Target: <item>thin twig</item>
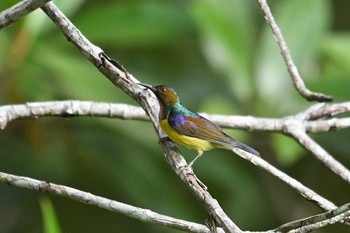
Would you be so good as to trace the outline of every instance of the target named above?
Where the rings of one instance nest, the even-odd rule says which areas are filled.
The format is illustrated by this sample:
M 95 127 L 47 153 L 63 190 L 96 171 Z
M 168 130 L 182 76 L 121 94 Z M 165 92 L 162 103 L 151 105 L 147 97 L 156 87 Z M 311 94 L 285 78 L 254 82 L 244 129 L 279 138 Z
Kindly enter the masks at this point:
M 274 230 L 276 232 L 285 233 L 289 232 L 290 233 L 300 233 L 309 232 L 316 229 L 341 221 L 350 217 L 350 203 L 347 203 L 333 210 L 320 214 L 312 216 L 285 224 L 279 227 Z
M 320 93 L 313 92 L 308 89 L 305 85 L 293 60 L 288 47 L 278 26 L 274 19 L 274 18 L 268 5 L 266 0 L 257 0 L 257 1 L 265 15 L 265 19 L 270 26 L 280 49 L 281 53 L 293 82 L 296 89 L 300 94 L 302 96 L 309 101 L 318 101 L 323 102 L 328 101 L 332 101 L 333 97 Z
M 39 8 L 51 0 L 24 0 L 9 8 L 1 12 L 0 13 L 0 29 L 4 28 L 12 23 L 17 21 L 24 16 Z

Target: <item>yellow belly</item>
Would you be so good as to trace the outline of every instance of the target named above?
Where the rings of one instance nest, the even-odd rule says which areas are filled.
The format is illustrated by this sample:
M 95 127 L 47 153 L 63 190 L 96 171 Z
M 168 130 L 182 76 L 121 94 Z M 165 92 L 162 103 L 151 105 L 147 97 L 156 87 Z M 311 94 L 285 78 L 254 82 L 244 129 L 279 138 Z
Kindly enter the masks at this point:
M 204 153 L 203 152 L 214 148 L 214 146 L 208 141 L 180 134 L 172 128 L 169 124 L 167 119 L 160 121 L 160 125 L 162 129 L 167 135 L 171 140 L 178 144 L 185 146 L 190 149 L 196 149 L 200 155 L 201 154 Z

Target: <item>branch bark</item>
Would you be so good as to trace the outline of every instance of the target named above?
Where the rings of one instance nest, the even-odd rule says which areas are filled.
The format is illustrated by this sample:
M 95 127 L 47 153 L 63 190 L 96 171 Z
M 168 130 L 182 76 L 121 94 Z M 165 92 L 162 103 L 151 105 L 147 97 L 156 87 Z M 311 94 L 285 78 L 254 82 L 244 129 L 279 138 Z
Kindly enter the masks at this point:
M 0 13 L 0 29 L 1 29 L 17 21 L 24 16 L 39 8 L 51 0 L 24 0 L 9 8 L 1 12 Z
M 5 183 L 12 186 L 33 190 L 40 192 L 49 193 L 66 198 L 68 198 L 86 204 L 98 207 L 130 217 L 145 222 L 165 226 L 169 228 L 196 233 L 210 233 L 209 229 L 203 225 L 174 218 L 156 213 L 147 209 L 143 209 L 98 196 L 93 194 L 65 186 L 26 177 L 13 175 L 1 172 L 0 173 L 0 183 Z M 294 232 L 301 233 L 320 228 L 340 221 L 349 220 L 350 216 L 350 202 L 344 205 L 327 212 L 284 224 L 272 230 L 258 232 L 261 233 L 275 233 Z M 221 233 L 225 232 L 219 227 L 216 232 Z M 241 233 L 259 233 L 257 232 L 245 231 Z
M 281 226 L 275 229 L 275 232 L 279 232 L 284 233 L 288 232 L 292 233 L 300 233 L 309 232 L 316 229 L 341 221 L 350 217 L 350 203 L 347 203 L 335 209 L 324 213 L 299 220 L 288 223 Z
M 140 86 L 133 84 L 139 82 L 129 74 L 119 63 L 108 58 L 101 49 L 95 46 L 89 41 L 81 33 L 57 7 L 52 3 L 48 3 L 42 7 L 43 11 L 49 16 L 62 31 L 69 41 L 73 43 L 82 53 L 87 58 L 111 81 L 129 95 L 136 100 L 145 108 L 147 106 L 155 105 L 156 101 L 150 101 L 150 99 L 139 99 L 138 96 L 141 90 Z M 195 176 L 192 171 L 186 169 L 182 169 L 186 162 L 178 151 L 173 149 L 173 143 L 164 141 L 162 144 L 164 150 L 168 161 L 171 161 L 172 167 L 177 174 L 183 174 L 179 175 L 186 184 L 207 209 L 208 213 L 213 215 L 215 219 L 226 232 L 238 233 L 242 231 L 230 220 L 219 205 L 201 185 L 202 184 Z M 149 115 L 158 135 L 162 135 L 157 121 L 155 117 L 153 109 Z
M 332 101 L 333 97 L 320 93 L 313 92 L 308 89 L 305 85 L 293 60 L 288 47 L 280 30 L 272 14 L 268 4 L 266 0 L 257 0 L 257 1 L 265 15 L 265 19 L 271 28 L 274 36 L 277 42 L 286 65 L 295 87 L 299 94 L 309 101 L 318 101 L 322 102 L 327 101 Z
M 328 105 L 318 104 L 312 106 L 300 113 L 280 119 L 263 118 L 239 116 L 231 116 L 213 115 L 202 113 L 203 116 L 223 127 L 270 132 L 286 133 L 293 138 L 302 146 L 340 177 L 350 184 L 350 171 L 317 143 L 309 137 L 306 132 L 326 132 L 332 129 L 341 129 L 350 128 L 350 118 L 320 119 L 330 115 L 334 115 L 350 111 L 350 102 L 343 103 L 329 104 Z M 21 105 L 12 105 L 0 107 L 0 128 L 3 130 L 10 121 L 18 119 L 45 116 L 61 116 L 65 117 L 80 116 L 93 116 L 112 117 L 124 119 L 130 119 L 145 120 L 149 119 L 140 108 L 134 106 L 122 104 L 102 103 L 83 101 L 55 101 L 53 102 L 47 102 L 29 103 Z M 153 103 L 153 108 L 156 108 L 157 103 Z M 156 116 L 153 121 L 157 122 Z
M 111 104 L 82 101 L 55 101 L 53 102 L 29 103 L 22 105 L 4 106 L 0 107 L 0 126 L 4 126 L 10 121 L 15 119 L 30 118 L 42 116 L 61 116 L 65 117 L 80 116 L 96 116 L 111 117 L 125 119 L 131 119 L 144 120 L 149 119 L 144 113 L 142 109 L 137 107 L 123 104 Z M 290 186 L 308 200 L 312 201 L 325 210 L 331 210 L 337 207 L 334 204 L 303 185 L 298 181 L 287 175 L 260 158 L 256 157 L 251 157 L 251 155 L 240 150 L 234 150 L 235 153 L 278 178 Z M 293 124 L 289 123 L 290 119 L 263 119 L 252 117 L 241 117 L 241 123 L 254 122 L 248 125 L 241 125 L 241 128 L 252 130 L 264 130 L 260 128 L 262 125 L 267 126 L 269 130 L 276 125 L 280 125 L 279 130 L 275 130 L 282 133 L 285 127 L 296 128 Z M 157 101 L 153 99 L 148 111 L 153 113 L 152 119 L 156 122 L 157 116 Z M 221 116 L 212 117 L 206 113 L 206 117 L 221 125 L 226 126 L 224 122 L 240 122 L 239 121 L 228 120 L 223 122 L 218 120 Z M 299 116 L 304 116 L 312 114 L 311 109 L 318 111 L 318 108 L 310 108 L 303 113 L 296 114 Z M 174 170 L 181 175 L 181 167 L 173 163 L 173 161 L 168 161 L 174 166 Z M 299 119 L 298 123 L 303 124 L 300 117 L 296 117 L 295 122 Z M 331 166 L 340 162 L 328 161 Z M 191 182 L 186 177 L 181 178 L 187 182 Z M 144 98 L 153 98 L 150 94 Z M 194 176 L 189 170 L 189 176 Z M 331 108 L 338 112 L 331 104 Z M 179 158 L 179 163 L 184 162 Z M 316 149 L 313 153 L 319 153 Z M 158 134 L 162 135 L 161 130 Z M 147 92 L 142 94 L 146 96 Z M 295 136 L 297 139 L 300 135 Z M 169 146 L 174 148 L 174 145 Z M 230 115 L 228 118 L 232 118 Z M 281 122 L 278 124 L 275 122 Z
M 140 90 L 139 86 L 135 85 L 138 81 L 122 67 L 119 63 L 108 58 L 101 49 L 89 42 L 52 2 L 41 7 L 44 11 L 56 24 L 61 30 L 69 41 L 73 43 L 82 53 L 89 60 L 110 80 L 134 99 L 138 101 L 148 114 L 160 139 L 164 136 L 159 127 L 157 119 L 157 111 L 158 103 L 153 96 L 149 96 Z M 313 154 L 320 155 L 320 146 L 309 138 L 306 132 L 314 130 L 328 130 L 333 127 L 342 128 L 349 128 L 349 118 L 326 120 L 321 119 L 327 115 L 338 114 L 349 110 L 349 103 L 341 103 L 341 109 L 334 105 L 335 109 L 318 108 L 318 111 L 309 111 L 283 119 L 262 119 L 250 117 L 241 120 L 242 126 L 251 129 L 252 125 L 259 130 L 284 132 L 292 136 Z M 205 186 L 186 165 L 186 162 L 178 151 L 174 143 L 167 140 L 160 140 L 167 160 L 173 169 L 201 202 L 207 211 L 226 232 L 242 232 L 224 212 L 217 202 L 207 191 Z M 65 116 L 71 116 L 77 114 L 91 114 L 96 113 L 91 108 L 91 103 L 83 107 L 83 111 L 71 101 L 65 108 L 41 108 L 32 104 L 11 106 L 5 110 L 0 108 L 0 125 L 3 129 L 6 124 L 14 119 L 47 114 L 63 114 Z M 268 6 L 264 0 L 258 0 L 272 29 L 280 48 L 296 88 L 302 96 L 309 100 L 329 101 L 332 97 L 312 92 L 307 89 L 294 64 L 287 46 L 279 29 L 275 22 Z M 250 154 L 234 150 L 237 154 L 269 172 L 288 184 L 308 199 L 314 201 L 323 209 L 330 210 L 337 208 L 333 203 L 323 198 L 297 181 L 272 166 L 262 159 L 250 156 Z M 63 191 L 72 191 L 70 198 L 75 199 L 74 191 L 80 191 L 68 187 L 56 185 L 23 177 L 18 177 L 0 173 L 0 181 L 20 187 L 30 188 L 35 190 L 52 192 L 58 195 L 62 195 Z M 323 153 L 320 159 L 334 171 L 338 175 L 349 183 L 349 171 L 339 163 L 336 170 L 331 168 L 336 162 L 327 152 Z M 107 112 L 100 111 L 96 115 L 109 117 L 113 114 L 126 116 L 125 112 L 129 113 L 129 109 L 118 113 L 112 112 L 110 107 L 102 106 L 97 104 L 93 106 L 108 109 Z M 114 206 L 109 199 L 98 199 L 95 205 L 105 208 Z M 315 119 L 326 124 L 320 127 L 314 125 L 307 125 Z M 87 203 L 95 197 L 83 194 L 81 201 Z M 296 121 L 302 134 L 296 133 L 292 130 Z M 305 229 L 318 229 L 322 224 L 311 225 L 313 226 Z M 341 219 L 349 219 L 348 211 Z M 259 126 L 255 123 L 263 121 L 265 125 Z M 19 110 L 27 113 L 23 115 L 17 114 Z M 146 118 L 138 113 L 134 117 Z M 137 216 L 138 212 L 130 214 L 133 217 Z M 331 218 L 328 223 L 334 222 L 333 215 Z M 26 0 L 22 2 L 40 2 Z M 17 18 L 9 17 L 10 21 Z M 265 122 L 272 122 L 271 126 Z M 137 111 L 135 107 L 132 111 Z M 57 113 L 57 109 L 62 111 Z M 334 217 L 339 217 L 342 213 Z M 209 232 L 206 228 L 204 232 Z
M 0 183 L 5 183 L 12 186 L 34 190 L 39 192 L 50 193 L 63 197 L 101 208 L 127 216 L 147 223 L 151 223 L 165 226 L 169 228 L 176 229 L 188 232 L 203 233 L 208 233 L 210 232 L 206 226 L 199 224 L 182 220 L 159 214 L 150 210 L 136 207 L 116 201 L 105 198 L 72 188 L 65 186 L 38 180 L 26 177 L 13 175 L 1 172 L 0 173 Z M 220 228 L 219 232 L 223 232 Z

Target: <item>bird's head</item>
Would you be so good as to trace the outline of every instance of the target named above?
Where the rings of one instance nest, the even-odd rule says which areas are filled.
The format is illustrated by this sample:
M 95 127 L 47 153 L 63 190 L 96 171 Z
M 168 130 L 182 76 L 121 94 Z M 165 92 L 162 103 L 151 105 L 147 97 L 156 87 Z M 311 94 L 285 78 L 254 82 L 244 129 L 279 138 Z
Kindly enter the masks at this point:
M 169 107 L 173 106 L 175 103 L 179 102 L 179 99 L 175 91 L 171 88 L 164 85 L 153 86 L 146 84 L 138 84 L 150 90 L 157 96 L 158 100 L 162 102 L 164 104 Z

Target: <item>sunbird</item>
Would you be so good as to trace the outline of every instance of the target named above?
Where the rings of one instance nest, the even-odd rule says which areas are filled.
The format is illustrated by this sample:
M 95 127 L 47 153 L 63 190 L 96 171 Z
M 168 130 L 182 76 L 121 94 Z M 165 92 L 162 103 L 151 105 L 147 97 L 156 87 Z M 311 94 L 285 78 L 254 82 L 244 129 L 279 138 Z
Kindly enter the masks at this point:
M 260 157 L 259 152 L 252 148 L 244 144 L 239 142 L 228 135 L 218 126 L 214 123 L 187 108 L 181 104 L 179 98 L 173 89 L 164 85 L 153 86 L 139 83 L 142 86 L 152 91 L 157 98 L 160 106 L 159 119 L 161 128 L 168 137 L 177 144 L 185 146 L 188 148 L 197 150 L 198 155 L 187 165 L 191 167 L 198 158 L 206 151 L 216 148 L 221 148 L 231 150 L 234 148 L 238 148 L 252 154 Z

